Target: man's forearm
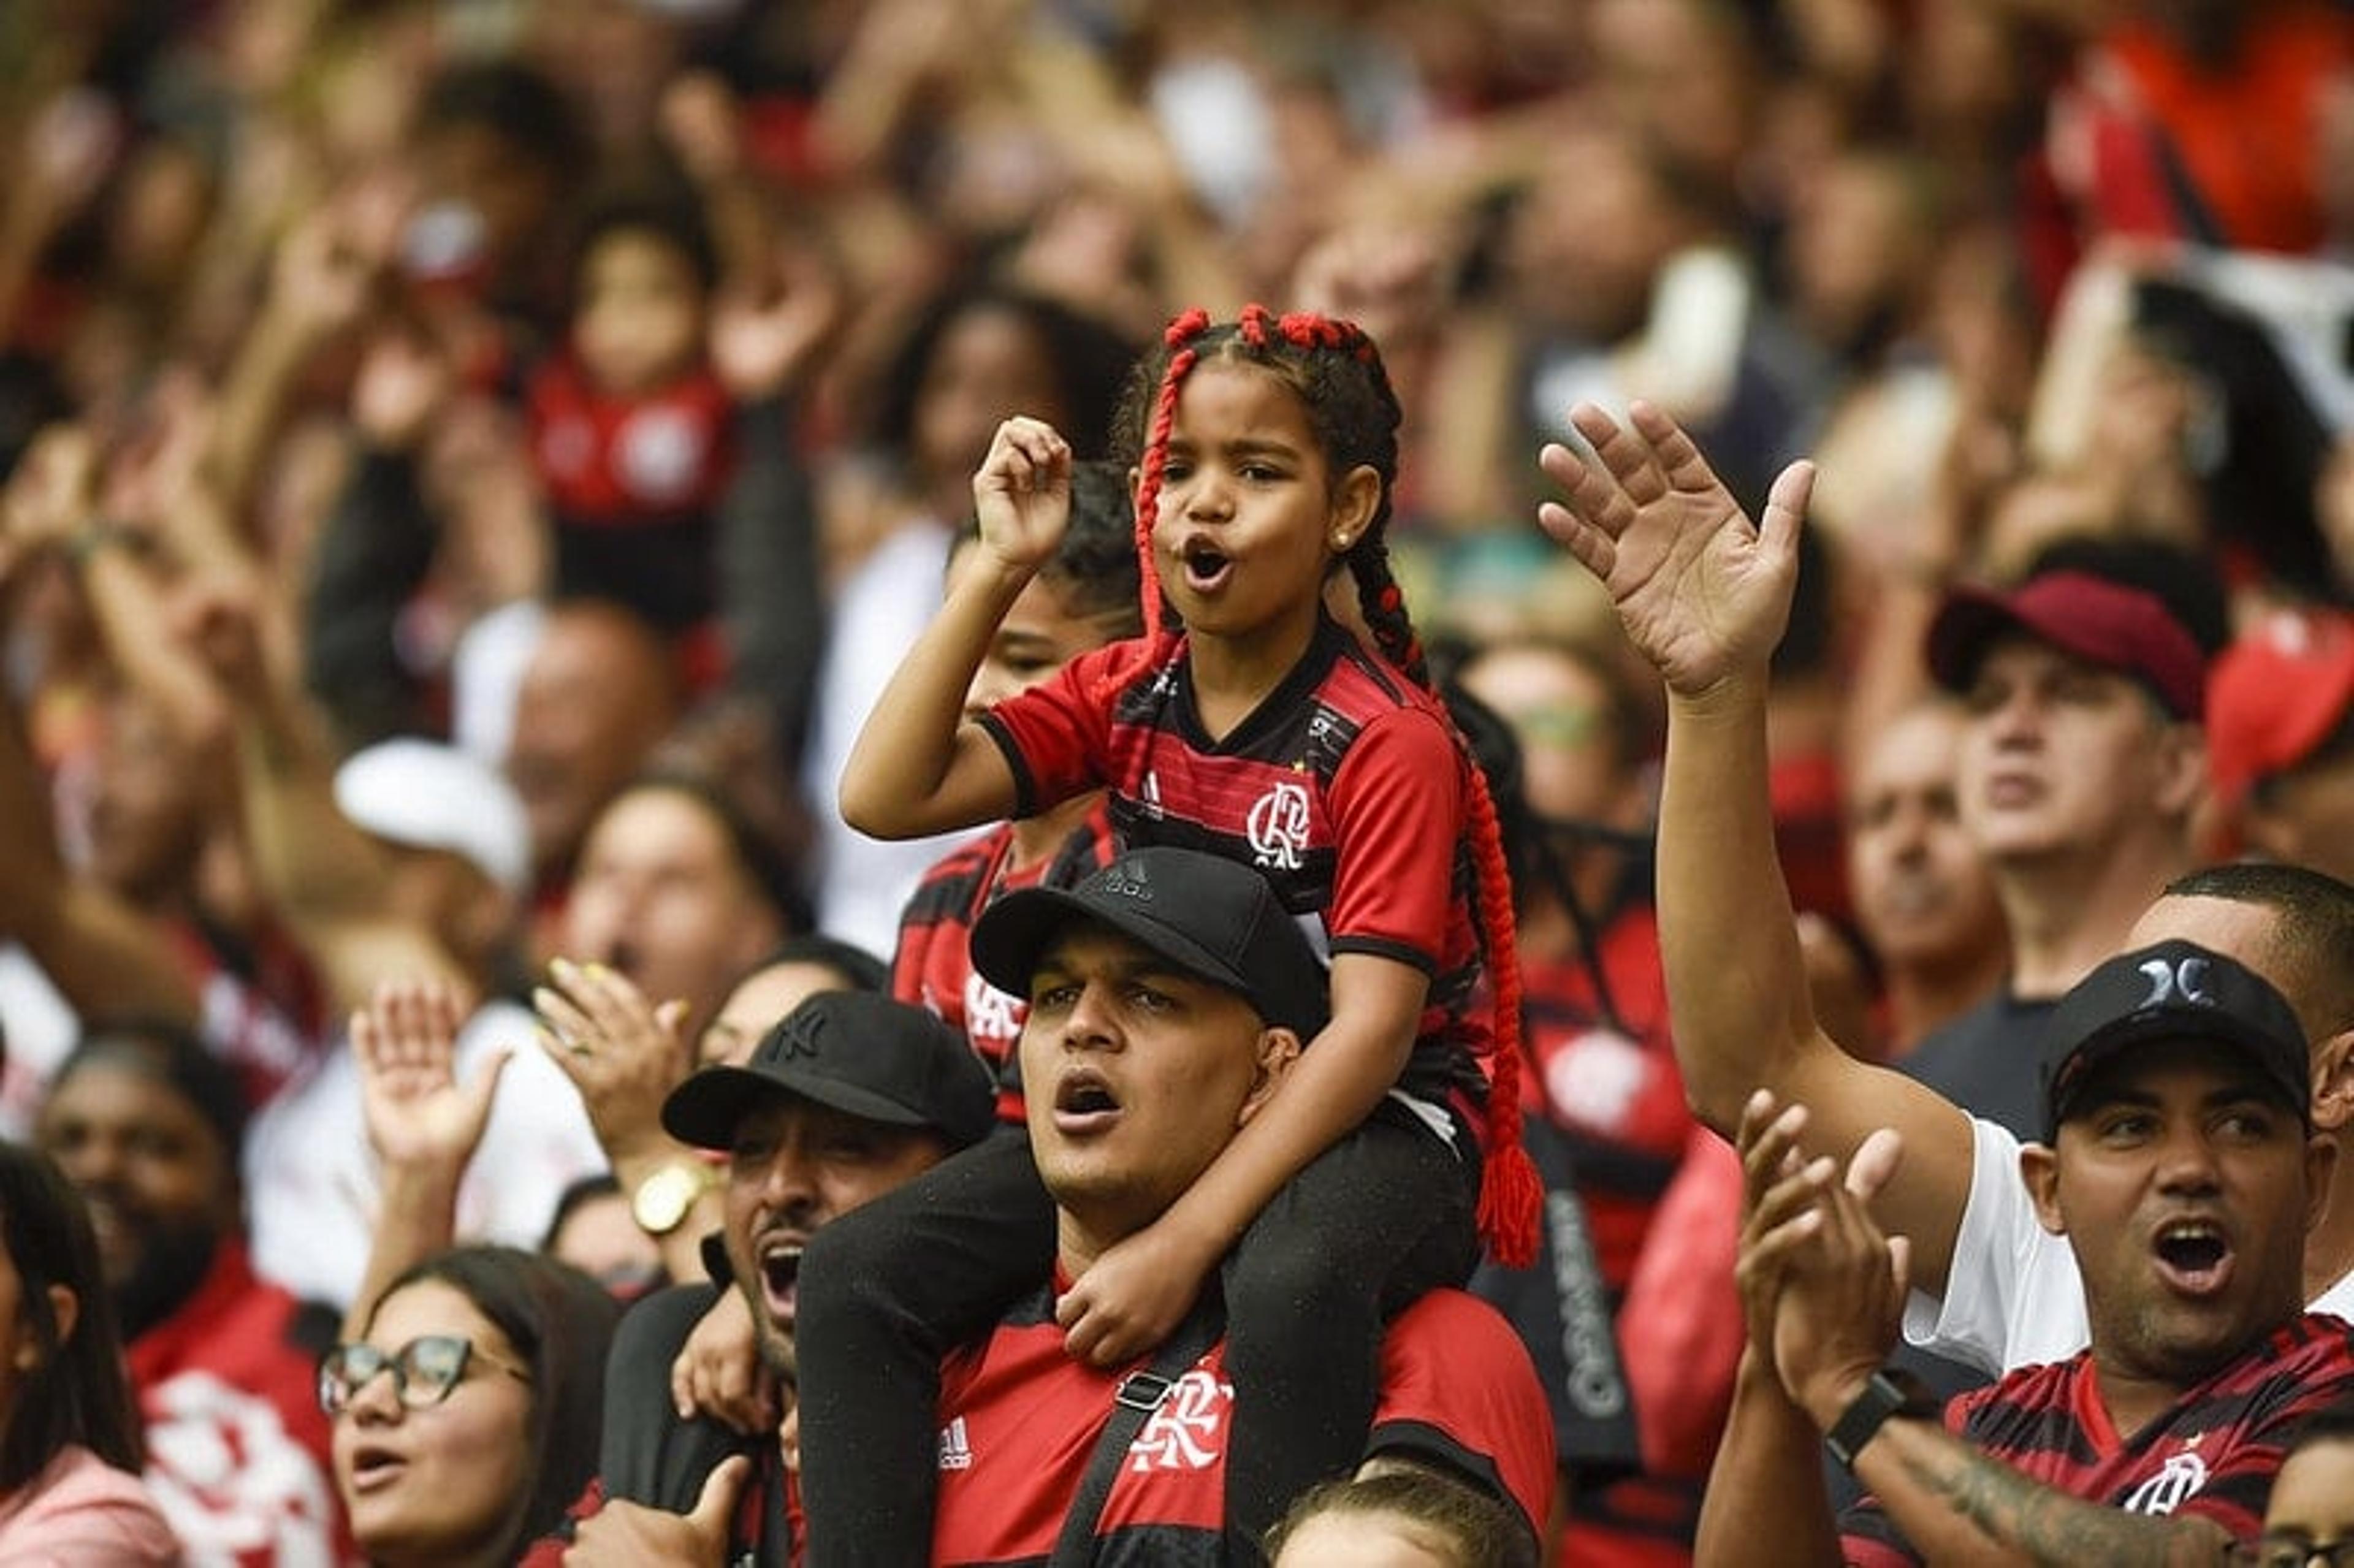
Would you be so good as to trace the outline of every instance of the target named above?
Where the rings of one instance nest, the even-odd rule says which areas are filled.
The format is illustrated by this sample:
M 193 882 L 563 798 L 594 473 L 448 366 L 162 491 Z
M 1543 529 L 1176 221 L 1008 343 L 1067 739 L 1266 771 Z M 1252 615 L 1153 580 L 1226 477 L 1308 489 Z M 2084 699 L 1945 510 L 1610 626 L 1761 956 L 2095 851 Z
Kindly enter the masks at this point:
M 1840 1563 L 1839 1544 L 1822 1480 L 1818 1433 L 1803 1411 L 1789 1400 L 1759 1358 L 1752 1351 L 1743 1357 L 1733 1404 L 1706 1488 L 1694 1552 L 1695 1568 L 1807 1568 Z
M 2074 1498 L 2051 1488 L 1978 1449 L 1929 1419 L 1892 1418 L 1857 1457 L 1855 1474 L 1919 1553 L 1928 1562 L 2012 1562 L 2060 1568 L 2215 1568 L 2229 1542 L 2226 1533 L 2211 1520 L 2139 1514 Z

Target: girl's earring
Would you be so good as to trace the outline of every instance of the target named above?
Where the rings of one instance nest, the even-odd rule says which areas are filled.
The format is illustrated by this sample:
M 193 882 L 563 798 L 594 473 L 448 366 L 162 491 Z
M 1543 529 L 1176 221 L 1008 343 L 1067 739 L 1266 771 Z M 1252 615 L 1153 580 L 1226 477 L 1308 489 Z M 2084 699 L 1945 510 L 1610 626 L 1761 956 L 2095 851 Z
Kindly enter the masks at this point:
M 1344 552 L 1352 547 L 1353 541 L 1352 536 L 1342 534 L 1337 534 L 1332 536 L 1332 546 L 1336 551 Z

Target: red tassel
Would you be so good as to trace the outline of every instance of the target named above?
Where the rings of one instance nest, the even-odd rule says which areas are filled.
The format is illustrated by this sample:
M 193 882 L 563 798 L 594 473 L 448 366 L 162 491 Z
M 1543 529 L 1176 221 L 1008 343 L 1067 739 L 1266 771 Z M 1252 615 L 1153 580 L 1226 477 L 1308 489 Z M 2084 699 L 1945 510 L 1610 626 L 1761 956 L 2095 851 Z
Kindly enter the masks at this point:
M 1536 1261 L 1543 1182 L 1532 1159 L 1518 1140 L 1516 1127 L 1513 1140 L 1507 1144 L 1490 1143 L 1476 1218 L 1480 1237 L 1495 1262 L 1508 1268 L 1526 1268 Z M 1500 1086 L 1495 1086 L 1490 1093 L 1500 1095 Z M 1490 1115 L 1491 1130 L 1496 1118 Z

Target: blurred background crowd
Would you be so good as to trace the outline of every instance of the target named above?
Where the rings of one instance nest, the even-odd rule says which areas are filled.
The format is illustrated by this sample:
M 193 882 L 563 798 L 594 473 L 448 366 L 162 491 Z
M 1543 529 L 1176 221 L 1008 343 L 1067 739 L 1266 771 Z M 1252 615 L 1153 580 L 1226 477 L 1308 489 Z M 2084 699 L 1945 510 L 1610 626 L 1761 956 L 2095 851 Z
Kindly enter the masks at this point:
M 1660 705 L 1596 588 L 1533 526 L 1537 451 L 1579 399 L 1652 398 L 1681 418 L 1746 503 L 1798 454 L 1822 464 L 1800 600 L 1776 669 L 1776 816 L 1827 1016 L 1858 1053 L 1893 1057 L 1994 988 L 2007 969 L 2001 901 L 1955 806 L 1957 718 L 1932 704 L 1922 638 L 1949 585 L 2016 580 L 2054 553 L 2158 591 L 2214 658 L 2199 856 L 2254 853 L 2354 874 L 2354 10 L 2322 0 L 15 0 L 0 20 L 0 677 L 1 1131 L 49 1148 L 89 1197 L 133 1355 L 238 1255 L 238 1290 L 345 1308 L 361 1284 L 377 1182 L 344 1022 L 390 980 L 438 980 L 467 1001 L 464 1054 L 521 1040 L 457 1214 L 458 1234 L 540 1247 L 578 1216 L 566 1255 L 627 1288 L 663 1266 L 626 1201 L 668 1154 L 652 1109 L 698 1055 L 740 1054 L 774 1016 L 725 1018 L 729 984 L 783 943 L 817 933 L 887 960 L 909 889 L 949 844 L 875 845 L 840 824 L 832 784 L 869 704 L 928 614 L 997 421 L 1030 412 L 1105 457 L 1120 377 L 1174 311 L 1261 302 L 1355 318 L 1378 339 L 1406 408 L 1395 551 L 1417 621 L 1519 741 L 1533 1094 L 1585 1202 L 1610 1306 L 1723 1252 L 1730 1207 L 1677 1196 L 1692 1141 L 1649 925 L 1648 838 Z M 1741 1328 L 1726 1292 L 1620 1324 L 1643 1425 L 1638 1474 L 1577 1489 L 1619 1562 L 1675 1562 L 1722 1412 Z M 198 1042 L 237 1092 L 199 1096 L 177 1155 L 119 1104 L 56 1106 L 59 1071 L 107 1033 Z M 626 1044 L 592 1070 L 527 1044 L 552 1010 Z M 237 1512 L 239 1462 L 183 1485 L 175 1524 Z M 871 985 L 854 952 L 810 942 L 805 967 Z

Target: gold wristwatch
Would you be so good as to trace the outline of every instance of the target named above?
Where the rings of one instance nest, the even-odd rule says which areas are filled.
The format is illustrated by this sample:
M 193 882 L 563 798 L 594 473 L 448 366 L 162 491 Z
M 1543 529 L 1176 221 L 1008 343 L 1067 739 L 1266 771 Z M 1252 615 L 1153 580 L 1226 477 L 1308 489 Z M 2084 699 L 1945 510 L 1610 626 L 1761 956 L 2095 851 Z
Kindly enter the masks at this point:
M 715 1169 L 698 1160 L 673 1160 L 656 1169 L 637 1183 L 631 1200 L 631 1214 L 637 1224 L 651 1236 L 665 1236 L 684 1222 L 697 1199 L 717 1182 Z

